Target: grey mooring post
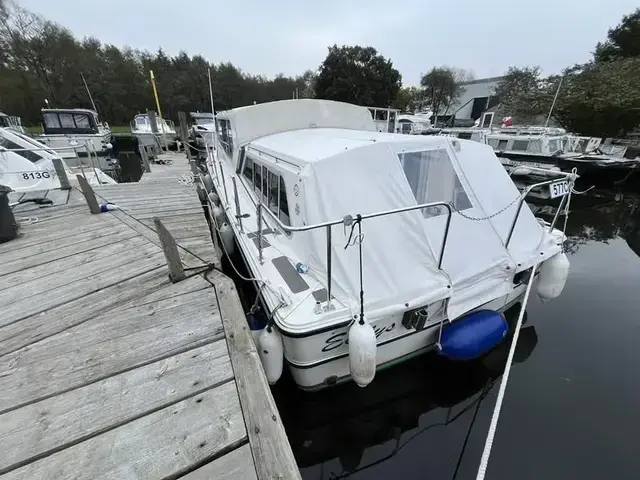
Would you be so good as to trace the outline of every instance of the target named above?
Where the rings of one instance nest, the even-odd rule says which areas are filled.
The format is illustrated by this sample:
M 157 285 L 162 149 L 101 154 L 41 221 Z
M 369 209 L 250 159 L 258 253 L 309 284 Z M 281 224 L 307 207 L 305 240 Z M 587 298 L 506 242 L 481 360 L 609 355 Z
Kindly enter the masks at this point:
M 78 181 L 91 213 L 93 214 L 97 214 L 101 213 L 100 207 L 98 203 L 93 190 L 83 175 L 76 175 Z
M 195 174 L 197 170 L 197 167 L 194 171 L 193 164 L 193 159 L 191 153 L 191 148 L 189 143 L 188 126 L 186 113 L 181 111 L 178 114 L 180 130 L 180 135 L 185 148 L 186 153 L 188 161 L 191 165 L 191 171 Z
M 72 188 L 65 169 L 61 159 L 55 157 L 52 161 L 58 179 L 62 190 L 69 190 Z
M 151 169 L 149 160 L 148 153 L 145 146 L 143 145 L 139 145 L 139 151 L 141 155 L 143 164 L 145 171 L 145 173 L 150 173 Z
M 156 229 L 156 232 L 159 238 L 168 267 L 169 271 L 169 277 L 172 283 L 175 283 L 186 278 L 180 257 L 177 245 L 175 240 L 171 234 L 166 228 L 158 217 L 153 218 Z
M 156 135 L 159 133 L 157 121 L 156 112 L 152 110 L 147 110 L 147 114 L 149 118 L 151 129 L 153 134 Z

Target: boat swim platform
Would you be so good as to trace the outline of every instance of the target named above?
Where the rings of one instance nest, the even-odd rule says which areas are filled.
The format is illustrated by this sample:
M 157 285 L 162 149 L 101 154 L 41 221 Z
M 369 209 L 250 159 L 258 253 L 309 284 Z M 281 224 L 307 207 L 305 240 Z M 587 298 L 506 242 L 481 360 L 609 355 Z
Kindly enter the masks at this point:
M 174 154 L 172 165 L 152 165 L 142 182 L 94 187 L 96 199 L 120 205 L 124 210 L 92 214 L 79 187 L 45 192 L 54 206 L 18 205 L 13 212 L 21 223 L 19 237 L 0 246 L 0 479 L 69 479 L 300 479 L 300 475 L 249 330 L 233 282 L 216 269 L 203 272 L 202 266 L 217 263 L 208 225 L 193 184 L 177 179 L 190 171 L 184 155 Z M 174 235 L 187 278 L 172 284 L 162 245 L 154 228 L 154 216 Z

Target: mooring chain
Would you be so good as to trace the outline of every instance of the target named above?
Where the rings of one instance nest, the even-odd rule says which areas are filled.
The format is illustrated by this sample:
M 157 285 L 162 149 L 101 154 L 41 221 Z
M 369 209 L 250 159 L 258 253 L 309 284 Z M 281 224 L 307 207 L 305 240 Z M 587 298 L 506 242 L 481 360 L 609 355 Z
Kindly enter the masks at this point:
M 523 198 L 524 198 L 524 194 L 521 194 L 508 204 L 504 207 L 493 214 L 482 217 L 474 217 L 466 214 L 462 211 L 456 208 L 452 201 L 450 203 L 451 207 L 458 213 L 463 217 L 469 220 L 476 221 L 483 221 L 491 219 L 499 215 L 508 209 Z

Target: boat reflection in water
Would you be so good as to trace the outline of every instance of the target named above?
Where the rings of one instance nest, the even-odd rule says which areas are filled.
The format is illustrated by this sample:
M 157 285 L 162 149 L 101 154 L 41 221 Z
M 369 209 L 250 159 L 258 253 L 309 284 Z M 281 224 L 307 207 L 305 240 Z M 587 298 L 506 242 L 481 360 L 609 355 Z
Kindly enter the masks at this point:
M 475 412 L 492 388 L 497 387 L 504 368 L 510 345 L 510 336 L 495 349 L 478 361 L 454 363 L 434 354 L 424 355 L 376 374 L 376 381 L 364 389 L 350 383 L 311 394 L 299 390 L 290 379 L 280 382 L 273 390 L 292 448 L 304 478 L 331 479 L 343 478 L 362 472 L 357 478 L 374 478 L 376 467 L 391 461 L 403 448 L 424 436 L 427 431 L 446 428 L 464 416 L 461 427 L 466 431 L 471 429 L 475 420 Z M 524 326 L 521 331 L 513 363 L 521 363 L 529 358 L 538 341 L 535 326 Z M 517 304 L 504 314 L 512 330 L 521 306 Z M 424 449 L 424 456 L 438 456 L 437 449 Z M 452 459 L 452 473 L 457 470 L 456 459 Z M 466 441 L 460 447 L 460 461 Z M 427 411 L 435 414 L 421 418 Z M 420 457 L 420 465 L 426 461 Z
M 565 246 L 568 254 L 573 254 L 583 245 L 592 242 L 599 242 L 606 243 L 616 238 L 623 238 L 636 255 L 640 256 L 640 195 L 612 190 L 592 190 L 583 195 L 573 195 L 571 202 L 569 219 L 566 232 L 568 239 Z M 550 222 L 557 210 L 558 201 L 544 201 L 534 200 L 528 203 L 535 215 Z M 561 216 L 558 223 L 561 225 L 564 217 Z

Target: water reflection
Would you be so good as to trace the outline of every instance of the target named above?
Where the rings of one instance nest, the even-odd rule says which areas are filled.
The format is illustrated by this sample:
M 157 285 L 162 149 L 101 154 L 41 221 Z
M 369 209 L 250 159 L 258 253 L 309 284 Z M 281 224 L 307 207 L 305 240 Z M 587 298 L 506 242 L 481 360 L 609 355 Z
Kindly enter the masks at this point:
M 288 378 L 278 384 L 273 391 L 297 461 L 304 478 L 330 480 L 349 477 L 361 478 L 387 478 L 383 475 L 376 477 L 376 466 L 393 461 L 397 454 L 415 441 L 422 443 L 430 431 L 436 430 L 441 433 L 446 426 L 458 423 L 467 435 L 455 450 L 460 454 L 447 467 L 449 476 L 456 473 L 464 454 L 466 443 L 480 405 L 499 379 L 503 371 L 510 343 L 509 339 L 480 361 L 463 363 L 450 362 L 435 355 L 425 355 L 377 374 L 374 382 L 363 390 L 352 383 L 313 393 L 301 392 Z M 530 357 L 538 342 L 535 326 L 526 326 L 522 328 L 514 363 L 522 363 Z M 514 322 L 521 305 L 517 305 L 507 313 L 508 320 Z
M 582 195 L 574 195 L 571 200 L 570 213 L 566 233 L 569 239 L 566 246 L 569 253 L 574 253 L 583 245 L 591 241 L 606 243 L 617 237 L 623 238 L 636 255 L 640 256 L 640 195 L 607 190 L 595 190 Z M 551 222 L 556 212 L 559 200 L 546 202 L 538 200 L 532 200 L 529 204 L 535 215 Z M 564 217 L 560 216 L 556 227 L 562 228 Z

